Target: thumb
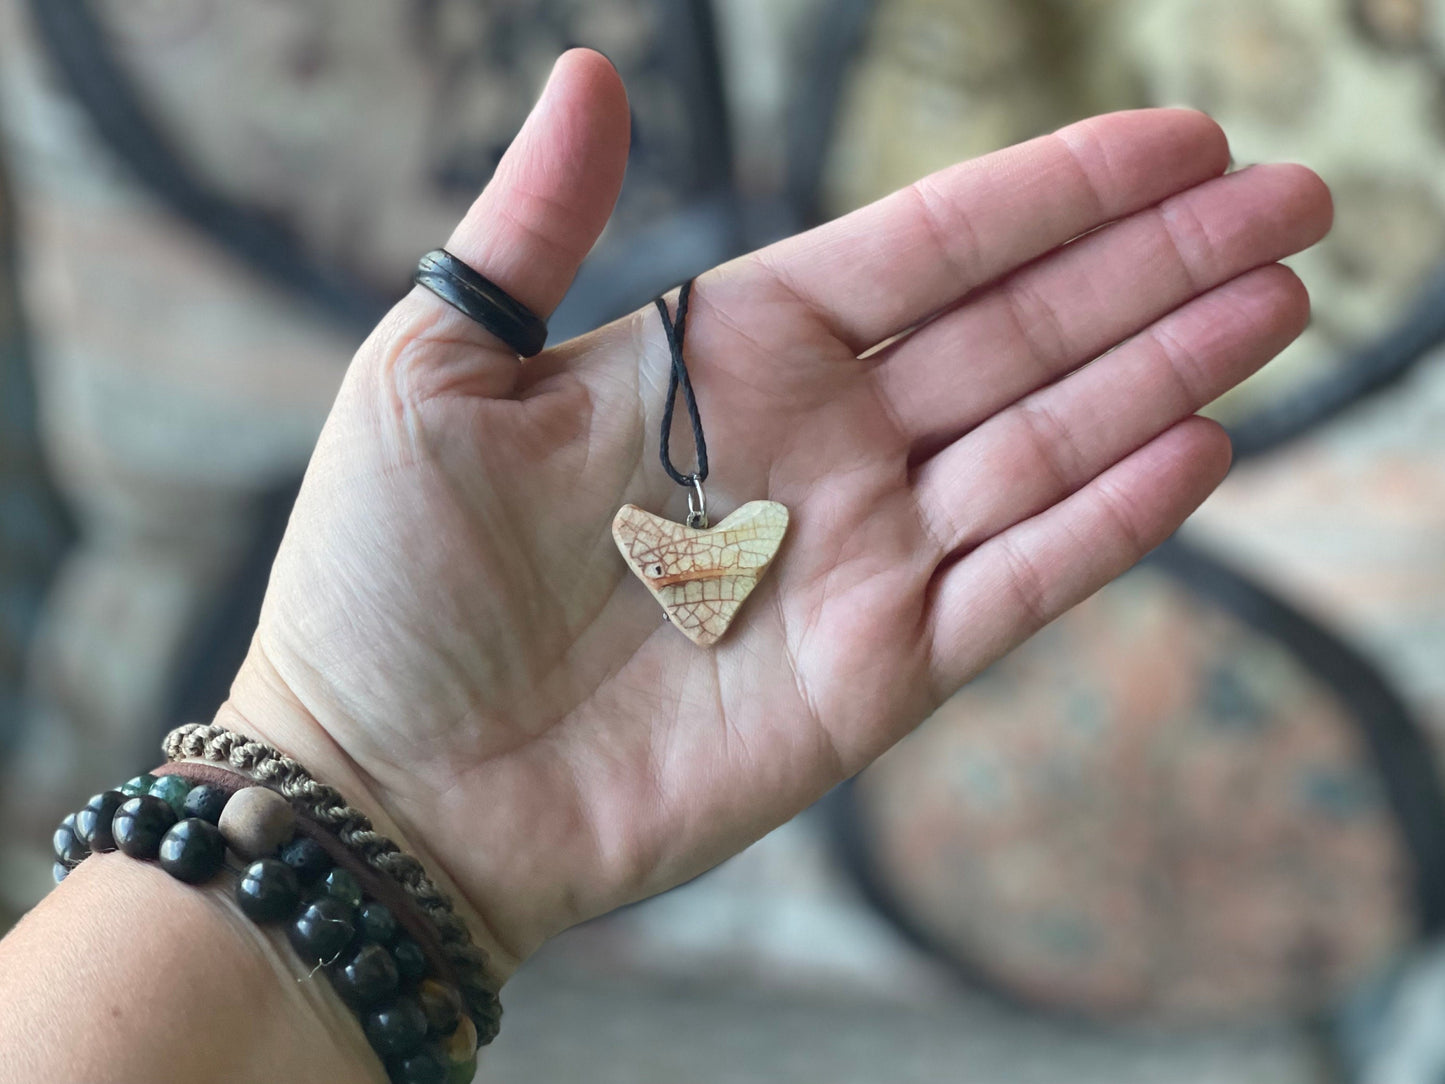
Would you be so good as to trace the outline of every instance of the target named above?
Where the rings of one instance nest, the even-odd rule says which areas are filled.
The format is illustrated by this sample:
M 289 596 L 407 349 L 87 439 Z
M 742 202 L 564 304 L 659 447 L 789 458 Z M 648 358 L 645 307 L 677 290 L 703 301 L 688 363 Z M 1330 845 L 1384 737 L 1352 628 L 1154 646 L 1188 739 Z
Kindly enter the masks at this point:
M 599 52 L 575 48 L 559 57 L 541 96 L 493 176 L 448 240 L 447 249 L 545 320 L 557 307 L 611 214 L 620 191 L 628 155 L 630 121 L 626 94 L 617 71 Z M 425 289 L 417 286 L 382 325 L 391 361 L 420 383 L 423 395 L 448 390 L 488 396 L 507 395 L 514 383 L 519 362 L 514 352 L 485 329 Z

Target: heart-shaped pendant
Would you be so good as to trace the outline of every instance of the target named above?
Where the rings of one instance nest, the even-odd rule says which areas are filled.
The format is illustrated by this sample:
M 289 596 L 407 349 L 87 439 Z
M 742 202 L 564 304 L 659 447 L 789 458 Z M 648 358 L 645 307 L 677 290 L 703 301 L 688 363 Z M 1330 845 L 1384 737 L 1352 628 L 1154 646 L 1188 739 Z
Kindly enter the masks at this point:
M 712 528 L 696 528 L 669 520 L 629 504 L 619 510 L 612 525 L 613 538 L 631 570 L 641 579 L 661 605 L 667 618 L 694 643 L 706 647 L 718 641 L 777 553 L 788 526 L 789 510 L 777 502 L 761 500 L 744 504 Z

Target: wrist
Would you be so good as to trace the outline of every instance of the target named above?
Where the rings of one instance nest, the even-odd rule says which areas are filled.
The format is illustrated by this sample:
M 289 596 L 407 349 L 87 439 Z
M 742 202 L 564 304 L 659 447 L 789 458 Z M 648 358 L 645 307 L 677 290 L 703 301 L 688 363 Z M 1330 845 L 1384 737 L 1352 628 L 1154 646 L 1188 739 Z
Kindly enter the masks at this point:
M 243 915 L 222 882 L 199 886 L 181 884 L 153 864 L 112 853 L 89 856 L 0 943 L 0 975 L 25 986 L 5 996 L 14 1011 L 0 1015 L 0 1080 L 106 1081 L 175 1079 L 222 1080 L 339 1079 L 385 1082 L 386 1076 L 358 1023 L 319 973 L 309 974 L 278 930 L 262 928 Z
M 369 818 L 375 831 L 395 842 L 401 850 L 417 857 L 436 886 L 451 899 L 458 917 L 465 923 L 476 946 L 487 956 L 487 975 L 499 986 L 509 978 L 524 957 L 495 932 L 493 925 L 452 876 L 445 859 L 417 825 L 417 818 L 407 818 L 400 810 L 415 804 L 408 795 L 399 795 L 381 785 L 367 768 L 350 755 L 292 692 L 261 653 L 254 647 L 231 689 L 231 695 L 216 713 L 213 724 L 267 744 L 305 765 L 315 779 L 342 793 L 347 802 Z

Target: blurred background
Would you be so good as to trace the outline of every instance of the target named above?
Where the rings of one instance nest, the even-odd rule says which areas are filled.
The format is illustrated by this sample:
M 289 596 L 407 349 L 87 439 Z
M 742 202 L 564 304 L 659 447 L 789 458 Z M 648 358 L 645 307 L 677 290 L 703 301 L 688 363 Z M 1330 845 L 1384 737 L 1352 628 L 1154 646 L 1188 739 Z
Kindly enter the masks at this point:
M 162 732 L 215 710 L 244 649 L 293 492 L 351 351 L 484 183 L 562 48 L 599 47 L 622 70 L 634 107 L 633 157 L 619 212 L 552 325 L 554 342 L 619 316 L 694 271 L 865 202 L 934 169 L 1108 109 L 1189 103 L 1224 123 L 1238 163 L 1287 157 L 1314 166 L 1337 194 L 1335 234 L 1294 263 L 1313 291 L 1315 318 L 1299 344 L 1215 408 L 1235 436 L 1238 464 L 1223 488 L 1161 552 L 979 678 L 874 768 L 731 862 L 675 892 L 576 929 L 549 946 L 508 986 L 506 1026 L 482 1066 L 491 1081 L 1164 1081 L 1437 1083 L 1445 1078 L 1445 808 L 1436 756 L 1445 727 L 1445 26 L 1440 0 L 101 0 L 0 0 L 0 848 L 0 922 L 9 923 L 49 887 L 49 831 L 80 797 L 154 764 Z

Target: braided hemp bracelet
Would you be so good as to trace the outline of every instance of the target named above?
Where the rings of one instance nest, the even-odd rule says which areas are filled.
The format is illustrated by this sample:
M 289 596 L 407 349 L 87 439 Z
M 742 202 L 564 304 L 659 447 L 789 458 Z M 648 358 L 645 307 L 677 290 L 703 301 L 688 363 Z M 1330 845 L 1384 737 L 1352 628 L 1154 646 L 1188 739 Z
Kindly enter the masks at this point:
M 336 789 L 315 780 L 302 764 L 267 745 L 220 726 L 191 723 L 174 729 L 163 740 L 163 750 L 169 761 L 202 760 L 240 772 L 279 791 L 304 815 L 328 829 L 369 867 L 396 882 L 435 927 L 444 954 L 454 970 L 468 1010 L 476 1024 L 482 1046 L 492 1041 L 499 1031 L 501 1010 L 496 984 L 486 972 L 487 955 L 472 942 L 470 932 L 454 910 L 451 898 L 431 881 L 419 860 L 401 850 L 392 840 L 374 831 L 368 816 L 348 804 Z
M 246 916 L 261 924 L 281 922 L 294 949 L 326 977 L 353 1010 L 394 1084 L 458 1084 L 474 1076 L 477 1048 L 496 1036 L 501 1009 L 484 967 L 486 958 L 453 910 L 450 899 L 430 881 L 418 861 L 372 829 L 371 822 L 330 787 L 315 781 L 301 765 L 267 746 L 219 727 L 190 725 L 168 734 L 164 747 L 172 762 L 93 797 L 82 810 L 67 816 L 54 834 L 57 883 L 92 852 L 119 851 L 140 860 L 156 860 L 173 878 L 202 885 L 226 868 L 239 876 L 234 899 Z M 239 857 L 247 863 L 238 868 L 227 861 Z

